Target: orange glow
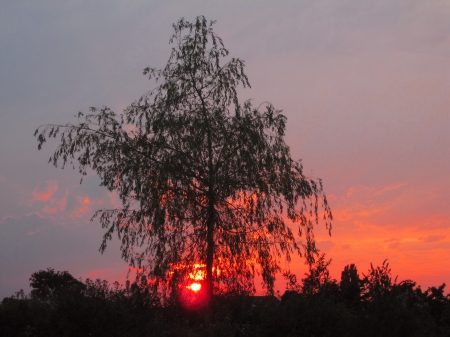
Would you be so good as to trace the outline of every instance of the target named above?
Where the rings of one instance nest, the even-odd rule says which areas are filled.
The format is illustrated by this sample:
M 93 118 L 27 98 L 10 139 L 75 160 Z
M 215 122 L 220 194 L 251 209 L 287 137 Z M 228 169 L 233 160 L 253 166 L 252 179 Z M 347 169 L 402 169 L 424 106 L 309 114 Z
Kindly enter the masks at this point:
M 339 281 L 344 267 L 355 262 L 360 275 L 367 273 L 371 262 L 375 267 L 380 265 L 387 258 L 395 278 L 398 274 L 398 282 L 409 278 L 425 289 L 430 286 L 435 286 L 448 282 L 450 275 L 448 268 L 443 268 L 450 255 L 450 230 L 448 219 L 445 212 L 445 198 L 440 198 L 440 190 L 424 193 L 425 188 L 421 189 L 411 183 L 408 184 L 401 182 L 388 185 L 353 186 L 333 195 L 331 205 L 334 217 L 332 237 L 322 226 L 315 227 L 315 238 L 318 249 L 334 260 L 329 268 L 331 276 Z M 301 258 L 293 256 L 290 269 L 302 276 L 306 268 Z M 277 279 L 279 289 L 284 289 L 284 282 Z M 431 212 L 423 211 L 426 207 L 430 208 Z M 413 195 L 421 196 L 417 201 Z
M 203 280 L 204 280 L 205 276 L 205 271 L 203 270 L 205 267 L 205 265 L 203 264 L 194 264 L 194 271 L 190 273 L 189 274 L 189 278 L 196 281 Z M 202 269 L 200 269 L 201 267 Z
M 172 269 L 168 274 L 168 282 L 177 274 L 179 274 L 175 277 L 183 277 L 183 281 L 179 284 L 177 294 L 181 304 L 187 309 L 192 310 L 197 310 L 204 307 L 207 302 L 206 300 L 206 294 L 202 286 L 203 282 L 206 277 L 205 264 L 198 263 L 188 264 L 182 262 L 171 265 Z
M 247 210 L 249 210 L 254 207 L 253 205 L 258 202 L 259 199 L 265 197 L 264 193 L 257 194 L 255 193 L 251 193 L 249 194 L 244 191 L 240 191 L 234 198 L 230 197 L 226 200 L 227 204 L 232 207 L 236 209 Z

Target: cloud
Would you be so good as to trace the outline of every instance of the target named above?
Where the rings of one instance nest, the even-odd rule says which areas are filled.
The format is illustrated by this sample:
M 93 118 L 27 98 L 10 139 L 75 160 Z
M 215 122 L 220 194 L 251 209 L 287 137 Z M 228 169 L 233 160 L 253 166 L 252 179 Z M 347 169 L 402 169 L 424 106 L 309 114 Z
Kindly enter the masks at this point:
M 355 186 L 351 187 L 348 189 L 346 194 L 347 196 L 351 196 L 354 194 L 362 193 L 364 192 L 372 196 L 379 196 L 384 194 L 387 192 L 391 191 L 396 190 L 407 185 L 406 183 L 399 183 L 395 184 L 387 185 L 376 187 L 370 187 L 362 185 Z
M 64 211 L 66 209 L 67 203 L 68 191 L 66 191 L 65 194 L 65 196 L 57 202 L 58 206 L 61 211 Z
M 78 206 L 70 215 L 71 218 L 79 218 L 85 215 L 87 211 L 90 211 L 91 209 L 89 205 L 91 204 L 91 199 L 88 198 L 90 197 L 83 196 L 85 197 L 79 196 L 76 197 L 78 205 Z
M 13 217 L 9 215 L 7 215 L 3 217 L 0 221 L 0 225 L 4 223 L 10 219 L 13 219 Z
M 437 242 L 441 241 L 447 237 L 444 235 L 430 235 L 425 237 L 420 237 L 419 240 L 424 242 L 429 243 Z
M 400 246 L 400 241 L 395 241 L 397 242 L 394 242 L 388 245 L 388 248 L 391 249 L 398 249 Z
M 45 204 L 38 209 L 41 213 L 60 217 L 60 219 L 72 219 L 74 221 L 87 215 L 93 215 L 88 213 L 92 210 L 92 207 L 96 207 L 105 204 L 103 200 L 107 195 L 104 190 L 97 187 L 97 191 L 90 186 L 95 179 L 88 177 L 89 183 L 84 184 L 88 186 L 79 185 L 75 187 L 66 187 L 61 190 L 60 185 L 64 188 L 64 183 L 60 184 L 54 180 L 37 185 L 33 192 L 33 199 L 29 206 L 33 208 L 33 201 L 39 201 L 39 204 L 43 203 Z M 67 221 L 63 221 L 60 223 L 64 223 Z
M 384 241 L 389 243 L 390 242 L 396 242 L 400 240 L 397 238 L 392 238 L 388 239 L 384 240 Z
M 28 279 L 33 272 L 51 267 L 57 270 L 67 270 L 75 276 L 80 276 L 96 270 L 105 270 L 109 268 L 122 270 L 125 263 L 120 258 L 118 243 L 115 239 L 108 244 L 108 250 L 102 255 L 98 251 L 103 233 L 101 227 L 93 224 L 73 226 L 62 226 L 54 219 L 35 212 L 19 217 L 4 217 L 0 224 L 0 299 L 5 296 L 9 296 L 21 288 L 28 289 Z
M 33 191 L 33 200 L 48 201 L 58 189 L 58 185 L 57 181 L 51 180 L 53 181 L 48 181 L 42 184 L 38 184 Z
M 42 212 L 46 214 L 55 214 L 59 211 L 61 212 L 65 211 L 67 204 L 67 199 L 69 195 L 69 191 L 67 189 L 65 192 L 64 197 L 61 198 L 61 193 L 57 192 L 59 188 L 59 185 L 57 181 L 47 181 L 46 183 L 40 184 L 34 189 L 33 194 L 33 198 L 32 202 L 37 200 L 46 203 L 41 209 Z
M 326 253 L 333 249 L 336 245 L 333 241 L 329 240 L 325 240 L 327 241 L 319 241 L 317 242 L 317 246 L 320 251 L 324 251 Z
M 374 195 L 377 196 L 385 194 L 387 192 L 396 190 L 407 185 L 406 183 L 398 183 L 400 184 L 396 184 L 384 186 L 381 187 L 376 190 Z
M 109 269 L 104 270 L 100 269 L 96 269 L 98 270 L 95 270 L 91 272 L 87 273 L 86 277 L 87 276 L 89 278 L 90 278 L 94 277 L 98 275 L 103 271 L 109 271 Z
M 57 212 L 57 208 L 51 207 L 50 207 L 47 205 L 45 205 L 42 210 L 45 213 L 51 214 L 55 214 Z
M 361 217 L 366 218 L 378 214 L 382 214 L 389 210 L 389 207 L 385 205 L 377 206 L 376 207 L 368 205 L 367 206 L 356 203 L 350 206 L 352 207 L 344 208 L 337 208 L 339 207 L 333 209 L 333 217 L 338 221 L 356 220 L 356 219 Z
M 31 230 L 25 234 L 28 236 L 33 235 L 40 232 L 46 229 L 44 228 L 40 228 L 33 231 Z

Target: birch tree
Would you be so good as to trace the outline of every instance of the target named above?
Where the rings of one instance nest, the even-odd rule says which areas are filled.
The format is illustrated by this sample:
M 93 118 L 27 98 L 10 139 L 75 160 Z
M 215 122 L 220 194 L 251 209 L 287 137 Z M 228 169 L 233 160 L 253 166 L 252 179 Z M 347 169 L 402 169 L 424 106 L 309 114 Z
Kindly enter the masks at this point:
M 213 24 L 200 15 L 193 23 L 182 19 L 174 25 L 174 33 L 170 40 L 172 51 L 164 69 L 146 68 L 143 72 L 160 85 L 131 104 L 119 115 L 107 107 L 91 108 L 88 114 L 78 113 L 78 122 L 61 125 L 47 124 L 37 128 L 36 133 L 39 150 L 48 139 L 58 137 L 59 144 L 49 161 L 56 166 L 70 164 L 84 176 L 91 169 L 100 177 L 102 186 L 119 194 L 121 208 L 99 210 L 94 215 L 105 230 L 100 250 L 104 251 L 113 234 L 117 234 L 121 244 L 122 257 L 132 266 L 144 269 L 149 277 L 164 279 L 175 266 L 202 265 L 205 272 L 204 287 L 209 297 L 223 285 L 252 286 L 255 275 L 260 274 L 267 292 L 273 292 L 274 281 L 282 262 L 297 254 L 311 258 L 316 250 L 313 229 L 321 220 L 331 233 L 332 214 L 319 179 L 305 177 L 301 162 L 293 160 L 285 141 L 286 117 L 269 103 L 254 106 L 251 100 L 240 102 L 237 93 L 238 86 L 251 87 L 244 70 L 245 61 L 231 57 L 222 40 L 213 30 Z

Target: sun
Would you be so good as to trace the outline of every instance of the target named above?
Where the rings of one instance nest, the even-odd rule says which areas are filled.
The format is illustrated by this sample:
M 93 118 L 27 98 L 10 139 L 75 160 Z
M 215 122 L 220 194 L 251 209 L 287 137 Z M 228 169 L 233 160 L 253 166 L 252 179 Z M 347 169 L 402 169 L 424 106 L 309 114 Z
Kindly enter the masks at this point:
M 184 294 L 188 296 L 194 296 L 198 302 L 202 298 L 201 293 L 202 288 L 202 284 L 205 279 L 205 265 L 200 263 L 194 263 L 191 268 L 183 263 L 180 264 L 173 266 L 174 270 L 181 270 L 186 269 L 189 271 L 185 275 L 186 279 L 183 283 L 183 288 L 187 289 L 190 291 Z M 170 272 L 173 276 L 174 271 Z M 187 294 L 190 293 L 190 295 Z
M 193 283 L 189 286 L 186 287 L 195 292 L 198 292 L 201 288 L 201 284 L 199 283 Z

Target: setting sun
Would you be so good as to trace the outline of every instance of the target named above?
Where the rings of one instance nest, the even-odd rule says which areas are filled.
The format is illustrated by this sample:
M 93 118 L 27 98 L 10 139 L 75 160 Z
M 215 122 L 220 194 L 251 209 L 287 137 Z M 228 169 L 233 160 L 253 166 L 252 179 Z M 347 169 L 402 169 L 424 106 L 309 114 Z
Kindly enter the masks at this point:
M 201 284 L 199 283 L 195 283 L 191 284 L 191 285 L 186 288 L 188 288 L 195 292 L 198 292 L 201 288 Z

